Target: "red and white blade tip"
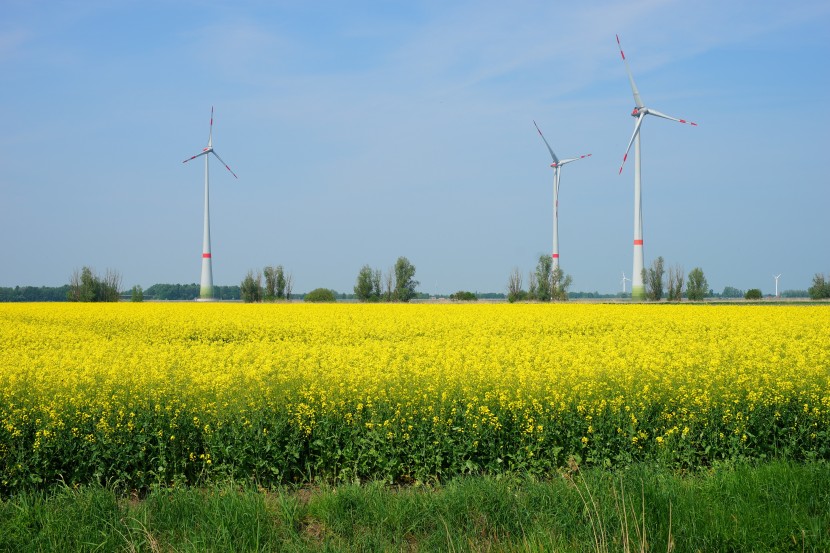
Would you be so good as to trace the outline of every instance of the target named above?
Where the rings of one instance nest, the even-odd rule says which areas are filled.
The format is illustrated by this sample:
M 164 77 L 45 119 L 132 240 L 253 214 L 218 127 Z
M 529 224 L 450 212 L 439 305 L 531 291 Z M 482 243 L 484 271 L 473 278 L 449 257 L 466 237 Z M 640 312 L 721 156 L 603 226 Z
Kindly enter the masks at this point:
M 623 161 L 620 167 L 618 174 L 621 174 L 622 171 L 624 166 L 627 159 L 627 154 L 628 156 L 627 152 L 624 157 Z

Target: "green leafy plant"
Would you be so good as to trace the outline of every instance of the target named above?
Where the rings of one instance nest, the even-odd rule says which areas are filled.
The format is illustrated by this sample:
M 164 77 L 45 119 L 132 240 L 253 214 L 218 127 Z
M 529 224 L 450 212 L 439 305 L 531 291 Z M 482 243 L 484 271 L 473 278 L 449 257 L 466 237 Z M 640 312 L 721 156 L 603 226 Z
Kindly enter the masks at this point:
M 744 298 L 748 300 L 760 300 L 762 297 L 762 293 L 760 289 L 754 288 L 746 291 Z
M 304 296 L 303 300 L 306 302 L 312 302 L 316 303 L 325 302 L 336 302 L 336 292 L 332 290 L 323 288 L 318 288 L 309 292 Z

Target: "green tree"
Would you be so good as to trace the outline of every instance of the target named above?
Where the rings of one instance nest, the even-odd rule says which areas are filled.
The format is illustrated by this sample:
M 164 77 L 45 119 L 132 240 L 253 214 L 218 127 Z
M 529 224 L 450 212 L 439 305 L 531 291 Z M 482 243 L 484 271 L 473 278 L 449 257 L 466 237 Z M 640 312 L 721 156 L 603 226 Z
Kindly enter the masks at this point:
M 552 292 L 551 288 L 552 266 L 552 258 L 547 255 L 540 255 L 535 272 L 536 287 L 536 299 L 539 301 L 550 301 Z
M 551 301 L 568 301 L 568 289 L 572 283 L 572 279 L 570 275 L 564 275 L 564 274 L 560 266 L 556 266 L 551 273 Z
M 131 295 L 131 302 L 143 302 L 144 300 L 143 288 L 139 285 L 137 285 L 132 288 Z
M 68 301 L 89 302 L 117 302 L 120 298 L 120 292 L 121 278 L 120 274 L 115 271 L 108 269 L 103 277 L 99 277 L 91 268 L 84 266 L 80 272 L 74 271 L 70 278 L 69 290 L 67 294 Z
M 240 286 L 241 298 L 243 302 L 249 303 L 262 301 L 262 275 L 258 272 L 254 275 L 253 271 L 249 270 L 246 276 Z
M 526 299 L 527 293 L 523 289 L 522 275 L 518 268 L 514 268 L 509 277 L 507 289 L 508 291 L 507 298 L 510 303 Z
M 707 281 L 701 268 L 697 267 L 690 272 L 688 277 L 687 294 L 688 299 L 692 301 L 702 301 L 704 298 L 709 288 Z
M 529 287 L 526 295 L 526 299 L 530 301 L 534 301 L 538 299 L 538 285 L 535 273 L 529 270 L 528 279 Z
M 374 272 L 368 264 L 362 267 L 359 271 L 354 289 L 354 293 L 358 300 L 362 302 L 377 301 L 375 294 L 374 277 Z
M 93 302 L 98 301 L 98 293 L 99 283 L 97 278 L 92 272 L 91 268 L 85 266 L 82 268 L 81 275 L 81 284 L 79 296 L 81 302 Z
M 643 270 L 644 277 L 643 280 L 645 286 L 647 299 L 654 301 L 659 301 L 663 296 L 664 259 L 660 256 L 652 262 L 652 267 Z
M 475 293 L 467 291 L 459 291 L 455 293 L 449 295 L 449 299 L 455 301 L 477 301 L 478 299 Z
M 414 279 L 416 268 L 409 261 L 406 257 L 399 257 L 394 266 L 394 278 L 395 286 L 393 296 L 396 301 L 405 302 L 409 302 L 416 294 L 415 289 L 420 283 Z
M 276 269 L 270 265 L 263 268 L 263 275 L 265 280 L 264 299 L 266 301 L 273 301 L 277 298 Z
M 668 301 L 675 301 L 680 302 L 682 298 L 684 285 L 684 272 L 682 267 L 678 265 L 673 267 L 669 267 L 667 280 L 668 282 L 668 286 L 667 297 Z
M 726 286 L 721 294 L 721 297 L 726 298 L 743 298 L 745 292 L 741 290 L 731 286 Z
M 375 269 L 372 274 L 372 296 L 376 299 L 373 301 L 380 301 L 382 297 L 383 292 L 382 287 L 382 273 L 380 269 Z
M 758 300 L 762 299 L 763 295 L 761 290 L 756 288 L 747 290 L 744 296 L 746 300 Z
M 290 273 L 285 273 L 285 286 L 284 291 L 286 300 L 290 302 L 291 298 L 294 284 L 293 274 L 289 272 Z
M 289 299 L 286 293 L 287 282 L 285 273 L 282 265 L 278 265 L 275 271 L 276 299 Z
M 282 300 L 285 296 L 286 281 L 283 266 L 279 265 L 275 267 L 269 265 L 263 269 L 263 274 L 265 279 L 264 300 L 267 301 Z
M 816 300 L 830 298 L 830 278 L 825 278 L 824 274 L 818 272 L 813 278 L 813 285 L 807 289 L 810 298 Z
M 323 288 L 317 288 L 307 293 L 303 298 L 305 302 L 336 302 L 336 292 L 332 290 Z

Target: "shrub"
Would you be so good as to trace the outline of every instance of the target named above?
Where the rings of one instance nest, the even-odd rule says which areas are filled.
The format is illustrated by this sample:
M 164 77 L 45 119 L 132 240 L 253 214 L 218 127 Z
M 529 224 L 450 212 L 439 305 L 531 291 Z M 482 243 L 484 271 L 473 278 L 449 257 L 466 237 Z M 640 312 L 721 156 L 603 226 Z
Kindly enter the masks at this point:
M 477 301 L 478 297 L 474 293 L 467 291 L 459 291 L 450 295 L 449 299 L 457 301 Z
M 755 288 L 747 290 L 745 294 L 745 299 L 750 300 L 758 300 L 762 298 L 762 293 L 760 289 Z
M 508 302 L 513 303 L 518 301 L 519 302 L 528 300 L 528 292 L 524 290 L 520 290 L 514 293 L 509 293 L 507 297 Z
M 304 302 L 336 302 L 336 292 L 332 290 L 323 288 L 317 288 L 307 293 L 304 297 Z

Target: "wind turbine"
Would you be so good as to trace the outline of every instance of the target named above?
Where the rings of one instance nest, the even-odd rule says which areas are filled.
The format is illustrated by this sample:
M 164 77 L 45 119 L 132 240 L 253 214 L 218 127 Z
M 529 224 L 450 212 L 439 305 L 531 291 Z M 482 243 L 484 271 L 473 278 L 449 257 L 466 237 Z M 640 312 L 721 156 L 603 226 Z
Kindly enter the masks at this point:
M 775 280 L 775 297 L 778 298 L 779 296 L 779 287 L 778 289 L 779 279 L 781 275 L 781 274 L 777 275 L 773 275 L 773 276 Z
M 202 265 L 200 288 L 200 301 L 208 301 L 213 300 L 212 262 L 210 240 L 209 205 L 209 154 L 213 154 L 235 178 L 239 178 L 237 176 L 215 151 L 212 145 L 213 106 L 211 112 L 209 138 L 207 146 L 199 153 L 183 161 L 185 163 L 201 156 L 205 156 L 205 176 L 204 199 L 204 217 L 203 240 Z
M 561 167 L 566 164 L 591 156 L 592 154 L 582 155 L 576 158 L 565 159 L 561 160 L 557 157 L 536 123 L 533 121 L 538 132 L 548 149 L 550 153 L 552 160 L 551 166 L 554 170 L 553 200 L 554 204 L 553 209 L 553 242 L 552 257 L 554 269 L 559 267 L 559 252 L 558 229 L 558 197 Z
M 632 280 L 626 277 L 624 272 L 622 272 L 622 278 L 621 282 L 622 286 L 622 291 L 624 295 L 626 292 L 626 281 L 630 281 Z
M 629 66 L 622 49 L 618 35 L 616 36 L 618 45 L 629 79 L 633 94 L 635 105 L 631 115 L 636 118 L 636 123 L 619 171 L 621 173 L 632 144 L 635 143 L 634 196 L 634 222 L 632 299 L 645 299 L 645 288 L 643 283 L 642 274 L 644 268 L 643 253 L 642 209 L 641 192 L 641 162 L 640 129 L 646 115 L 651 115 L 694 126 L 698 124 L 686 120 L 672 117 L 644 106 Z

